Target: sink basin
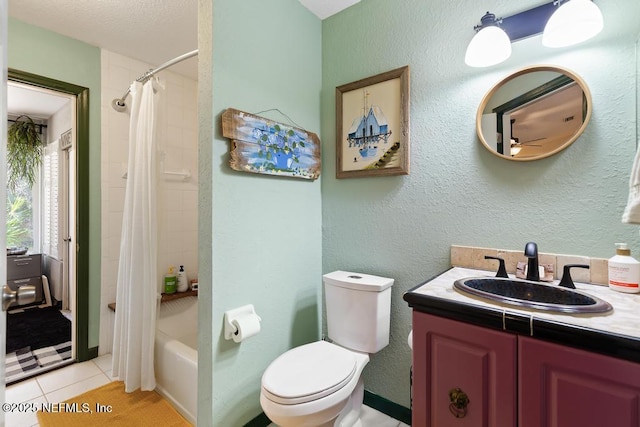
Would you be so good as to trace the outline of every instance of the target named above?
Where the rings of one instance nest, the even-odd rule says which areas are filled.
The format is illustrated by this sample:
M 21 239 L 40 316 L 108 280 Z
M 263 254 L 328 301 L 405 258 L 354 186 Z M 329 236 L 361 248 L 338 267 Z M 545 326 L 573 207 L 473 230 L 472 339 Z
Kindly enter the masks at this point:
M 481 298 L 510 305 L 521 306 L 540 310 L 570 313 L 601 313 L 613 310 L 611 305 L 603 300 L 579 291 L 553 285 L 519 279 L 492 277 L 472 277 L 456 280 L 453 287 L 462 292 L 474 295 Z

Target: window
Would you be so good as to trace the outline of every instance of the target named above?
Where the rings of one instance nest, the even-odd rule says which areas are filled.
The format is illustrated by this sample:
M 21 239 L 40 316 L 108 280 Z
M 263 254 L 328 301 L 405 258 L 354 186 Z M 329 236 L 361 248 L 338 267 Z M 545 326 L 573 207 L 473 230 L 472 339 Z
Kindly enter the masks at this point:
M 32 189 L 25 180 L 19 181 L 14 189 L 7 188 L 7 226 L 6 230 L 7 236 L 7 247 L 27 248 L 31 251 L 34 247 L 34 238 L 33 225 L 34 221 Z
M 59 141 L 57 140 L 46 146 L 43 158 L 42 173 L 42 223 L 43 227 L 42 234 L 42 252 L 59 259 L 58 247 L 59 239 L 59 219 L 58 215 L 59 209 Z

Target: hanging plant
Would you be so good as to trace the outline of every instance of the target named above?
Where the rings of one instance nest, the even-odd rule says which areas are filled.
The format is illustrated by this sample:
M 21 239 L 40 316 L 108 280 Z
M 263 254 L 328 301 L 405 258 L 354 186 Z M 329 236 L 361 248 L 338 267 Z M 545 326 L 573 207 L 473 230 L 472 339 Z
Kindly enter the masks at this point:
M 44 145 L 37 130 L 37 126 L 29 116 L 21 115 L 15 121 L 8 129 L 7 156 L 8 170 L 9 174 L 8 179 L 9 188 L 14 189 L 19 181 L 23 179 L 28 183 L 31 188 L 35 182 L 38 168 L 42 161 L 43 151 Z

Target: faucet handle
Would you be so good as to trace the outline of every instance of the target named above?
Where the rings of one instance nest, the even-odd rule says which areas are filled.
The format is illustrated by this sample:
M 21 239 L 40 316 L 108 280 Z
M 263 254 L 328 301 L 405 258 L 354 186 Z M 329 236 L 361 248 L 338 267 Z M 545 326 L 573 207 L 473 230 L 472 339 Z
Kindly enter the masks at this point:
M 485 255 L 484 258 L 487 259 L 491 259 L 498 260 L 499 262 L 499 267 L 497 272 L 496 277 L 508 278 L 508 275 L 506 271 L 505 262 L 503 258 L 492 256 Z
M 585 268 L 589 270 L 590 266 L 585 264 L 568 264 L 564 266 L 563 275 L 559 284 L 561 286 L 572 289 L 576 289 L 570 274 L 570 269 L 575 267 L 576 268 Z

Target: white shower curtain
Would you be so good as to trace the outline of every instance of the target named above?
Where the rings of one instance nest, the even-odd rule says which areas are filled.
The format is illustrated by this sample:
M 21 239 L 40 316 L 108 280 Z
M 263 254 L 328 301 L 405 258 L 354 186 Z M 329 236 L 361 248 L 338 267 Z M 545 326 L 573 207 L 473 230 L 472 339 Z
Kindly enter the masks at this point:
M 154 362 L 154 344 L 159 297 L 159 287 L 157 263 L 156 170 L 156 144 L 157 92 L 159 85 L 155 79 L 151 79 L 144 84 L 135 81 L 131 87 L 132 102 L 130 123 L 128 168 L 125 197 L 118 274 L 113 349 L 113 375 L 124 381 L 126 393 L 137 389 L 150 390 L 155 389 Z

